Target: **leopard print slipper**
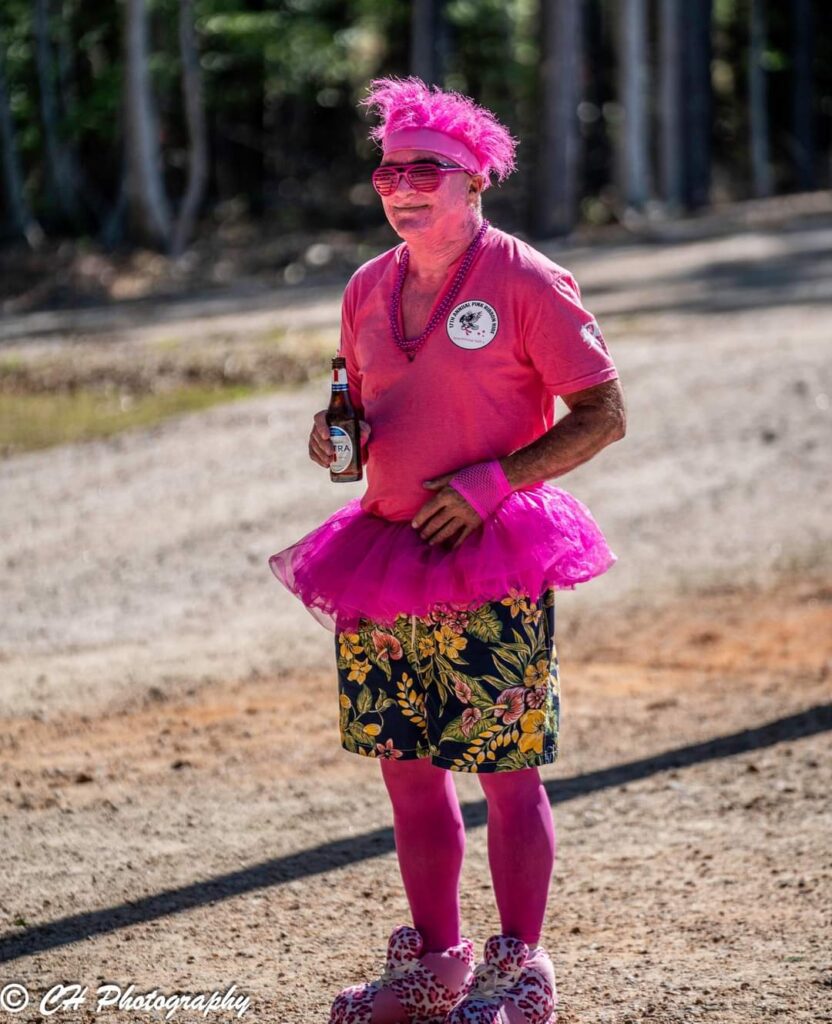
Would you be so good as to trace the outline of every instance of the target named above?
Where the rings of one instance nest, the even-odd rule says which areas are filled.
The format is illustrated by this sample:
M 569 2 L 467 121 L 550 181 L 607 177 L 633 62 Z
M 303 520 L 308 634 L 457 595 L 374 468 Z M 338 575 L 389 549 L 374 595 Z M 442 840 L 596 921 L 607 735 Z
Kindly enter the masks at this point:
M 475 969 L 473 981 L 466 995 L 447 1017 L 444 1024 L 556 1024 L 557 993 L 554 967 L 547 951 L 541 945 L 531 951 L 526 943 L 512 936 L 498 934 L 490 937 L 485 944 L 484 959 Z
M 382 975 L 371 982 L 349 986 L 340 992 L 333 1002 L 328 1024 L 443 1024 L 447 1015 L 465 994 L 472 981 L 475 956 L 472 941 L 464 936 L 459 944 L 452 946 L 438 954 L 448 961 L 448 967 L 441 972 L 445 978 L 458 977 L 457 984 L 443 982 L 419 957 L 425 943 L 419 931 L 407 925 L 400 925 L 394 929 L 389 939 L 386 965 Z M 424 957 L 433 955 L 432 951 Z

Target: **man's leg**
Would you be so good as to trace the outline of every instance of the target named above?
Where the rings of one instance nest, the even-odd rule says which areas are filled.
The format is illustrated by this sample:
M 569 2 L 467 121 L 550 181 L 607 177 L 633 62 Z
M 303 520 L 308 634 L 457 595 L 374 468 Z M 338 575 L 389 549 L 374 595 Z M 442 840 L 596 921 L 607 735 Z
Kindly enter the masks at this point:
M 501 920 L 502 932 L 520 939 L 532 947 L 538 945 L 543 925 L 556 853 L 556 832 L 550 802 L 537 767 L 514 771 L 482 774 L 479 779 L 488 804 L 488 853 L 494 891 Z
M 443 950 L 461 941 L 460 924 L 459 885 L 465 850 L 465 829 L 452 773 L 431 764 L 429 759 L 401 760 L 381 758 L 380 763 L 383 777 L 393 806 L 396 847 L 402 878 L 413 918 L 413 924 L 425 940 L 425 951 Z
M 417 960 L 413 955 L 415 935 L 409 927 L 396 927 L 388 940 L 388 962 L 384 975 L 370 982 L 346 987 L 335 998 L 330 1013 L 330 1024 L 345 1024 L 349 1021 L 367 1021 L 373 1024 L 395 1024 L 418 1017 L 442 1020 L 457 1003 L 470 983 L 476 958 L 471 940 L 460 936 L 459 880 L 464 852 L 464 827 L 451 774 L 434 766 L 427 759 L 382 759 L 378 761 L 393 805 L 396 844 L 400 868 L 413 918 L 413 926 L 423 939 Z

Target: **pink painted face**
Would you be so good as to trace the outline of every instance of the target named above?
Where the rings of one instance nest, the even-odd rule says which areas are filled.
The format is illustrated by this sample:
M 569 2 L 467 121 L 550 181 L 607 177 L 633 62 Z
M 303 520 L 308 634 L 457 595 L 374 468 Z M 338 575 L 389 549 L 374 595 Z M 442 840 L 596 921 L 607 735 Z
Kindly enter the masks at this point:
M 404 176 L 400 178 L 396 191 L 385 197 L 380 197 L 386 216 L 394 231 L 403 239 L 422 234 L 456 234 L 470 216 L 471 204 L 476 197 L 469 192 L 472 186 L 479 192 L 483 182 L 483 175 L 466 173 L 443 174 L 438 188 L 432 192 L 420 192 L 409 185 Z M 424 150 L 402 149 L 392 151 L 384 155 L 380 164 L 407 164 L 425 160 L 445 164 L 454 163 L 448 159 Z

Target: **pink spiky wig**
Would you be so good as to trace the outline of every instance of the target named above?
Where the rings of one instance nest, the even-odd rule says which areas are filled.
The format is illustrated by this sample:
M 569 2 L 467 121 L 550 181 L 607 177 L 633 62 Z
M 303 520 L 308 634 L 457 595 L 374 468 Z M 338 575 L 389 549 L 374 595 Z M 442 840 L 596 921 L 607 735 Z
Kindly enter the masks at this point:
M 492 172 L 500 183 L 515 169 L 515 150 L 517 142 L 492 113 L 460 93 L 440 90 L 438 86 L 430 88 L 419 78 L 411 76 L 405 79 L 390 77 L 372 80 L 369 94 L 358 104 L 381 117 L 381 122 L 370 130 L 369 137 L 380 145 L 385 152 L 400 148 L 417 148 L 437 152 L 449 157 L 471 172 L 484 174 L 484 188 L 490 186 Z

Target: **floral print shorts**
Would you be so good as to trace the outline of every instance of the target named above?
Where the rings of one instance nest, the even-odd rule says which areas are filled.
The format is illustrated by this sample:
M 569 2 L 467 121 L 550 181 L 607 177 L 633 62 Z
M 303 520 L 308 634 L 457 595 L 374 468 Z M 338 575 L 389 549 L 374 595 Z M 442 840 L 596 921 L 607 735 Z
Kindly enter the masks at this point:
M 552 763 L 557 759 L 560 693 L 555 635 L 555 590 L 549 587 L 534 601 L 529 595 L 512 590 L 506 597 L 466 611 L 455 605 L 437 605 L 427 617 L 400 615 L 391 628 L 362 618 L 355 632 L 335 632 L 342 748 L 366 757 L 404 760 L 429 757 L 433 764 L 453 771 L 483 773 L 515 770 Z

